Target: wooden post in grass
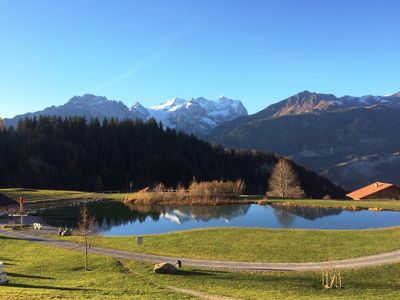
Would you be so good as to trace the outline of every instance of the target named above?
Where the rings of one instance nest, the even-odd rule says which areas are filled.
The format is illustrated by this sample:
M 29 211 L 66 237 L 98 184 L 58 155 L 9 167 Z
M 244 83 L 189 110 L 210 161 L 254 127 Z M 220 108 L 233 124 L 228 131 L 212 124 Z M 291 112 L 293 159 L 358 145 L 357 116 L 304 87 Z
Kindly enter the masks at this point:
M 98 229 L 98 225 L 97 222 L 94 217 L 90 216 L 88 210 L 86 206 L 83 206 L 80 210 L 80 214 L 78 222 L 76 231 L 75 231 L 77 235 L 81 237 L 84 243 L 85 249 L 85 270 L 88 270 L 88 250 L 90 246 L 89 239 L 97 234 Z
M 19 200 L 20 208 L 20 228 L 23 228 L 24 220 L 24 199 L 21 195 Z

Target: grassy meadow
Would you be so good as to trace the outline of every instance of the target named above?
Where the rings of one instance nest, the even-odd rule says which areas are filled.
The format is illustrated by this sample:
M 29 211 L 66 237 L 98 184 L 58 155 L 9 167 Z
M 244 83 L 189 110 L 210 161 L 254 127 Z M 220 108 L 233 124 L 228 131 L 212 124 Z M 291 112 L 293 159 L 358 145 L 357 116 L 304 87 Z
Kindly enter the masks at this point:
M 375 208 L 379 208 L 385 210 L 400 211 L 400 200 L 364 200 L 360 201 L 346 200 L 336 200 L 314 199 L 268 199 L 266 202 L 269 204 L 296 206 L 318 207 L 335 208 L 362 209 Z
M 38 189 L 16 188 L 8 188 L 6 189 L 0 189 L 0 194 L 15 201 L 19 201 L 20 196 L 23 196 L 25 203 L 33 203 L 54 201 L 67 200 L 90 200 L 104 197 L 104 194 L 75 191 L 63 190 L 44 190 Z
M 177 275 L 158 275 L 152 272 L 152 265 L 129 261 L 91 255 L 89 257 L 89 271 L 83 271 L 83 253 L 69 250 L 65 250 L 0 236 L 0 261 L 5 262 L 5 270 L 8 274 L 10 282 L 5 286 L 0 286 L 0 299 L 8 300 L 21 299 L 175 299 L 196 299 L 192 296 L 172 291 L 168 287 L 174 287 L 183 288 L 215 295 L 219 295 L 243 299 L 335 299 L 340 297 L 346 299 L 383 299 L 398 299 L 398 294 L 400 287 L 400 264 L 350 271 L 344 271 L 342 276 L 344 289 L 338 290 L 325 290 L 321 288 L 321 274 L 317 272 L 305 272 L 301 273 L 287 272 L 238 272 L 212 271 L 189 268 L 185 268 Z
M 144 237 L 144 245 L 137 246 L 133 236 L 119 237 L 97 237 L 92 241 L 94 245 L 128 251 L 180 257 L 255 262 L 308 262 L 344 259 L 369 255 L 400 249 L 400 227 L 386 229 L 360 230 L 311 230 L 289 229 L 262 229 L 240 228 L 219 228 L 192 230 L 163 234 L 148 235 Z M 67 239 L 78 241 L 78 237 L 67 237 Z M 331 253 L 329 258 L 327 252 Z

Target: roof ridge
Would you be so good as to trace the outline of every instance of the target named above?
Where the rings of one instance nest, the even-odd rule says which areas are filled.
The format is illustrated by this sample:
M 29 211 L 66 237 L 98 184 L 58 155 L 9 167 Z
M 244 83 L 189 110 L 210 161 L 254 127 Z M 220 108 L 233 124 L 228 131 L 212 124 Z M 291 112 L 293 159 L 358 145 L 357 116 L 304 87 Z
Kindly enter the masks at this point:
M 379 182 L 377 181 L 354 191 L 350 193 L 346 194 L 346 196 L 355 199 L 360 199 L 366 196 L 377 192 L 390 187 L 394 186 L 395 185 L 391 183 Z

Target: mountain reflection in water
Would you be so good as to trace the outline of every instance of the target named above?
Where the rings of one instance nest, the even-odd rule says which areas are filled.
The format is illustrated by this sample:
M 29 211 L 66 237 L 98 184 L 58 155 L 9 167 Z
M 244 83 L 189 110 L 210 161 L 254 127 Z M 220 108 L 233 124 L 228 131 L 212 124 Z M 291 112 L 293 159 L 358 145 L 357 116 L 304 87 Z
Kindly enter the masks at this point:
M 373 212 L 365 210 L 359 211 L 347 211 L 340 209 L 333 209 L 316 207 L 260 206 L 255 204 L 208 206 L 136 205 L 132 204 L 126 205 L 121 202 L 96 202 L 87 204 L 90 214 L 94 216 L 99 224 L 101 235 L 129 235 L 163 233 L 200 228 L 221 227 L 287 228 L 334 229 L 361 229 L 400 226 L 400 212 L 391 212 L 387 211 Z M 46 225 L 75 227 L 79 214 L 79 206 L 47 210 L 40 213 L 35 222 L 41 222 Z M 0 223 L 5 222 L 0 219 Z
M 186 206 L 154 205 L 145 205 L 125 204 L 121 202 L 97 202 L 93 203 L 89 203 L 88 207 L 90 214 L 94 216 L 102 230 L 107 230 L 114 226 L 118 226 L 136 222 L 143 223 L 149 218 L 156 222 L 162 217 L 178 224 L 180 224 L 191 221 L 199 222 L 200 221 L 205 222 L 222 219 L 227 222 L 237 217 L 246 215 L 250 207 L 250 204 L 236 205 L 204 206 Z M 54 226 L 64 226 L 75 227 L 79 214 L 80 207 L 76 206 L 70 207 L 60 208 L 44 211 L 41 215 L 47 224 Z

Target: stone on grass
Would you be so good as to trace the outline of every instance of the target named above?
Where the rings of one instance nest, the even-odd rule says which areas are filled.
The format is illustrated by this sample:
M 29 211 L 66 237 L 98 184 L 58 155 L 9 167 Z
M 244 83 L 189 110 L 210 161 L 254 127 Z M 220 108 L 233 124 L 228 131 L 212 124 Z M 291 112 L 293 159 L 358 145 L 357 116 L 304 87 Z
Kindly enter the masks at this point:
M 169 263 L 159 263 L 154 266 L 154 272 L 160 274 L 176 274 L 178 271 L 178 269 L 173 265 Z

